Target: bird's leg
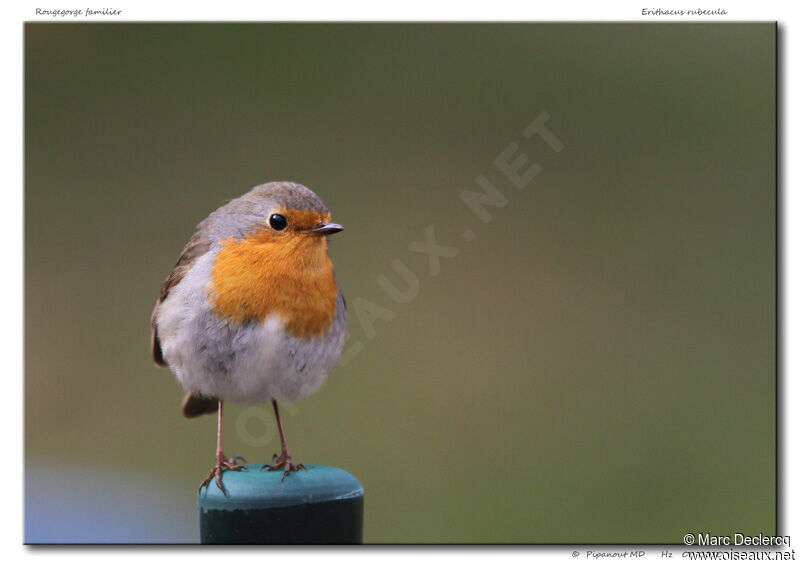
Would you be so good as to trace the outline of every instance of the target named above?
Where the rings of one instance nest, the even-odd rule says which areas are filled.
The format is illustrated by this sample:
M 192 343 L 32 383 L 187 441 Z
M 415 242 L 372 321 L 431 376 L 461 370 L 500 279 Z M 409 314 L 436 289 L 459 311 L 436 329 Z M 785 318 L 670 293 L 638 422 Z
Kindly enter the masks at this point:
M 227 496 L 228 494 L 222 482 L 222 474 L 224 470 L 241 471 L 247 469 L 237 463 L 237 460 L 246 461 L 240 456 L 235 456 L 231 459 L 227 459 L 224 454 L 222 448 L 223 416 L 223 401 L 219 399 L 218 412 L 218 424 L 217 445 L 215 461 L 215 465 L 201 484 L 200 489 L 208 485 L 212 478 L 216 478 L 216 484 L 221 491 Z
M 275 414 L 282 447 L 280 456 L 276 455 L 275 463 L 271 465 L 264 465 L 261 469 L 266 469 L 270 471 L 283 470 L 282 481 L 293 471 L 307 468 L 302 464 L 294 464 L 288 450 L 286 443 L 279 413 L 277 401 L 273 399 L 272 402 Z

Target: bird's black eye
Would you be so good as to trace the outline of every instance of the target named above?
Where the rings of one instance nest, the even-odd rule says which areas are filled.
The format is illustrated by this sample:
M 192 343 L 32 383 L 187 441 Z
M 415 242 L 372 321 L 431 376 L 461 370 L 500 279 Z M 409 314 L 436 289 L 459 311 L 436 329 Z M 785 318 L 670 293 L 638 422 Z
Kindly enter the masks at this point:
M 282 215 L 278 214 L 272 214 L 269 218 L 269 224 L 271 228 L 277 231 L 280 231 L 286 228 L 288 223 L 286 218 Z

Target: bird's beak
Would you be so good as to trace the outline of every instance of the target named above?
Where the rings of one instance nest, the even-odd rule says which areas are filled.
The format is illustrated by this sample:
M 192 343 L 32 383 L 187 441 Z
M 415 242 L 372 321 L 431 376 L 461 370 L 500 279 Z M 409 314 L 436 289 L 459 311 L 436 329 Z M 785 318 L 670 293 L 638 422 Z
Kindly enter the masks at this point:
M 333 223 L 320 223 L 314 228 L 307 231 L 313 234 L 328 235 L 340 232 L 344 229 L 341 225 Z

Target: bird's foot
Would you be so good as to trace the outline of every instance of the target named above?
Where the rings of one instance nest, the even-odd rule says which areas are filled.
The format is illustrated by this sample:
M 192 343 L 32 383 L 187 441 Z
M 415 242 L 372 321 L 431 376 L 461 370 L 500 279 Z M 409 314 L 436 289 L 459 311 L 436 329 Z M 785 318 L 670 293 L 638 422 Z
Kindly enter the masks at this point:
M 226 497 L 228 494 L 222 482 L 222 475 L 225 470 L 238 471 L 248 471 L 245 467 L 237 463 L 240 460 L 246 462 L 244 458 L 240 456 L 235 456 L 229 460 L 222 453 L 218 453 L 216 459 L 215 465 L 201 484 L 199 490 L 201 490 L 209 484 L 212 478 L 216 478 L 216 484 Z
M 269 464 L 262 466 L 261 470 L 267 469 L 269 471 L 283 470 L 283 474 L 281 478 L 281 482 L 292 472 L 300 470 L 306 470 L 306 467 L 302 464 L 294 464 L 290 455 L 286 450 L 282 452 L 279 457 L 276 453 L 273 457 L 274 464 L 269 465 Z

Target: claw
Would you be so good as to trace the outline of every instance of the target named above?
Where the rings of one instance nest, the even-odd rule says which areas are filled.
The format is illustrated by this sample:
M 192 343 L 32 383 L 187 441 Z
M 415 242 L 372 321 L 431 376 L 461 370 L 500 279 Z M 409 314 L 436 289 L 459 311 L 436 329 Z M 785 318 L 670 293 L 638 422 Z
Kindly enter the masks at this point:
M 215 482 L 217 486 L 223 493 L 227 498 L 228 495 L 227 491 L 225 488 L 222 482 L 222 469 L 218 467 L 215 471 L 216 481 L 217 482 Z
M 236 471 L 246 471 L 246 468 L 237 463 L 237 458 L 243 461 L 245 460 L 239 456 L 237 456 L 231 459 L 226 459 L 224 454 L 218 453 L 216 458 L 215 465 L 210 471 L 199 487 L 198 494 L 203 488 L 208 486 L 212 478 L 215 478 L 215 483 L 222 493 L 227 497 L 228 493 L 222 482 L 222 475 L 225 470 Z
M 282 470 L 281 483 L 291 472 L 303 469 L 306 470 L 306 467 L 302 464 L 294 464 L 288 452 L 282 452 L 279 457 L 272 459 L 276 462 L 272 465 L 266 464 L 260 468 L 262 472 L 265 468 L 269 471 L 277 471 Z

